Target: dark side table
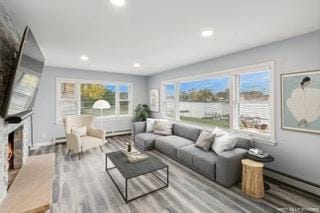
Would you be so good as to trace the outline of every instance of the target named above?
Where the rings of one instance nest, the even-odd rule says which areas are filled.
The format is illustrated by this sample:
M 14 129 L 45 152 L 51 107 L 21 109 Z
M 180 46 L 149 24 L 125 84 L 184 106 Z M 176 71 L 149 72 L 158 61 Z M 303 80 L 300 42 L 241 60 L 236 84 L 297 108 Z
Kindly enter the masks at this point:
M 266 163 L 271 162 L 275 160 L 274 157 L 269 154 L 270 155 L 266 158 L 260 158 L 255 156 L 248 153 L 247 152 L 246 158 L 251 159 L 251 160 L 263 163 Z M 270 189 L 270 185 L 266 183 L 264 183 L 264 186 L 265 190 L 269 190 Z

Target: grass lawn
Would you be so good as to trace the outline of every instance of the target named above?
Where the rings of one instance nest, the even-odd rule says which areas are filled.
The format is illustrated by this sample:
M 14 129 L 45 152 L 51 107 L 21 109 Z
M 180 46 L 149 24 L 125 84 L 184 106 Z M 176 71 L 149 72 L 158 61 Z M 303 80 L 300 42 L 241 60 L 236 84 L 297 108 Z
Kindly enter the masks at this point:
M 180 119 L 181 121 L 186 122 L 192 124 L 200 125 L 210 127 L 218 127 L 216 126 L 223 128 L 229 128 L 229 121 L 227 120 L 214 120 L 211 118 L 203 118 L 189 117 L 185 117 L 181 116 Z

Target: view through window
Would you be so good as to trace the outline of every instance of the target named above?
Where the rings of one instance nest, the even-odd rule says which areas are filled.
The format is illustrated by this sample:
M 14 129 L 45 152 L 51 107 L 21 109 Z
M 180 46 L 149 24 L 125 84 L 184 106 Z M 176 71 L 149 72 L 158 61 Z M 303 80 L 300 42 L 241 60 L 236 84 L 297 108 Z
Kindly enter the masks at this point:
M 240 89 L 238 94 L 239 100 L 238 104 L 239 116 L 238 120 L 239 124 L 239 128 L 248 131 L 255 133 L 267 134 L 269 133 L 270 123 L 271 106 L 270 97 L 270 70 L 262 71 L 243 73 L 239 74 L 239 85 Z
M 101 110 L 92 108 L 94 103 L 98 100 L 104 100 L 108 101 L 111 107 L 110 109 L 103 109 L 102 117 L 109 117 L 130 116 L 131 112 L 131 85 L 123 83 L 98 83 L 78 80 L 58 79 L 57 82 L 57 122 L 60 122 L 66 115 L 83 114 L 94 115 L 101 118 Z
M 110 109 L 103 109 L 103 116 L 113 116 L 116 114 L 115 109 L 116 85 L 106 84 L 90 84 L 84 83 L 86 84 L 81 84 L 81 114 L 89 114 L 97 116 L 101 116 L 101 110 L 99 109 L 92 109 L 93 105 L 96 101 L 101 99 L 104 100 L 108 101 L 111 107 Z
M 229 76 L 224 76 L 197 81 L 184 82 L 180 83 L 179 89 L 180 93 L 179 98 L 179 104 L 180 120 L 183 121 L 195 124 L 203 125 L 213 127 L 211 126 L 216 126 L 224 128 L 229 128 L 230 124 L 229 86 Z
M 209 127 L 218 127 L 244 131 L 268 138 L 274 137 L 272 122 L 273 112 L 273 100 L 271 96 L 273 88 L 272 75 L 273 65 L 268 66 L 259 66 L 245 70 L 246 69 L 233 70 L 224 74 L 219 74 L 201 78 L 194 79 L 182 80 L 168 83 L 164 83 L 163 90 L 163 115 L 174 120 Z M 179 93 L 178 97 L 174 94 Z
M 176 88 L 174 84 L 167 84 L 164 86 L 164 90 L 165 90 L 163 103 L 165 115 L 166 117 L 173 118 L 174 120 L 176 113 L 175 115 L 176 109 L 176 97 L 175 92 L 176 94 L 175 88 Z

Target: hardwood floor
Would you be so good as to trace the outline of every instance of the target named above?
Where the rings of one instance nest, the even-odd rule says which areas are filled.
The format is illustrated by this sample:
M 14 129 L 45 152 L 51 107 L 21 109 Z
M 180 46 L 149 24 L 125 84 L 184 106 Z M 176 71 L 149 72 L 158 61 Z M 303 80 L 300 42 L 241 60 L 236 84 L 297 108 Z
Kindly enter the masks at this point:
M 287 186 L 279 185 L 269 181 L 271 189 L 265 193 L 265 198 L 261 200 L 249 198 L 241 192 L 240 184 L 234 186 L 230 188 L 226 188 L 208 179 L 175 161 L 155 151 L 149 153 L 158 156 L 170 167 L 170 187 L 166 188 L 127 204 L 125 204 L 116 188 L 110 178 L 105 171 L 105 153 L 117 150 L 123 149 L 131 136 L 116 136 L 118 137 L 109 138 L 107 143 L 103 148 L 104 153 L 100 152 L 100 147 L 84 152 L 80 161 L 78 160 L 78 156 L 74 154 L 67 156 L 67 149 L 65 145 L 61 145 L 42 147 L 36 150 L 30 151 L 30 155 L 35 155 L 54 152 L 56 153 L 56 162 L 53 186 L 52 205 L 52 212 L 56 213 L 65 212 L 83 212 L 87 213 L 92 212 L 136 212 L 143 212 L 147 213 L 160 212 L 181 212 L 185 213 L 192 212 L 224 212 L 228 213 L 249 212 L 259 213 L 268 212 L 313 212 L 320 212 L 320 198 L 303 192 Z M 134 195 L 158 187 L 159 182 L 151 175 L 146 175 L 130 181 L 129 194 Z M 124 181 L 116 170 L 114 170 L 114 176 L 117 182 L 124 186 Z M 311 209 L 298 210 L 292 208 L 315 208 Z

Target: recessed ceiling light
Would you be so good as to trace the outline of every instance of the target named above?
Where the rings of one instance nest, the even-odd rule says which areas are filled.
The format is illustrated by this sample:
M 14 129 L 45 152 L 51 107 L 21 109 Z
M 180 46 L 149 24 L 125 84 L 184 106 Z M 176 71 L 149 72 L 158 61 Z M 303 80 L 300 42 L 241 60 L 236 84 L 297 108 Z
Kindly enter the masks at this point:
M 84 55 L 80 56 L 80 59 L 84 61 L 86 61 L 90 58 L 87 57 L 89 56 Z
M 115 5 L 120 7 L 125 5 L 125 0 L 110 0 L 111 3 Z
M 213 34 L 213 30 L 209 29 L 205 29 L 207 30 L 203 30 L 201 33 L 202 37 L 206 37 L 204 38 L 211 37 Z
M 142 65 L 139 63 L 135 63 L 132 65 L 136 68 L 140 67 Z

